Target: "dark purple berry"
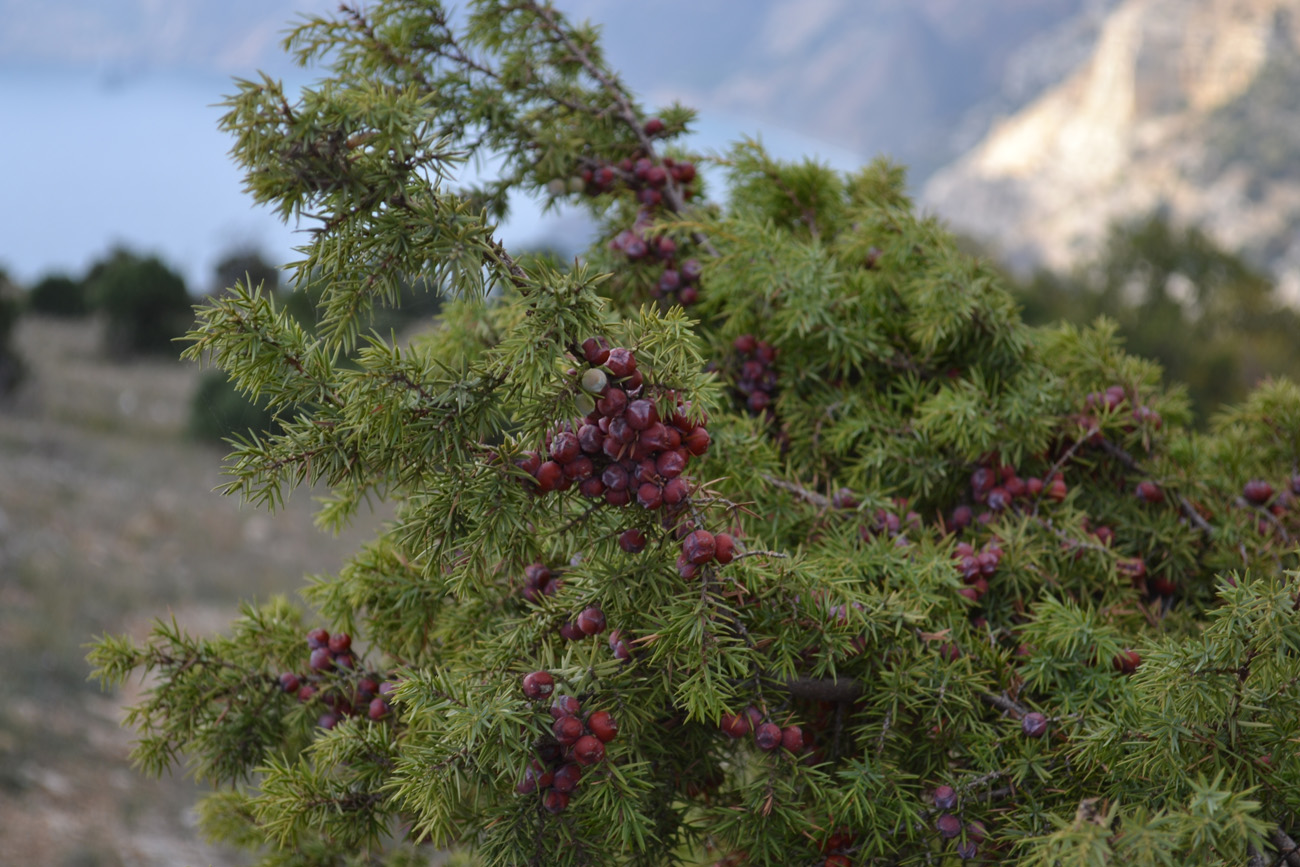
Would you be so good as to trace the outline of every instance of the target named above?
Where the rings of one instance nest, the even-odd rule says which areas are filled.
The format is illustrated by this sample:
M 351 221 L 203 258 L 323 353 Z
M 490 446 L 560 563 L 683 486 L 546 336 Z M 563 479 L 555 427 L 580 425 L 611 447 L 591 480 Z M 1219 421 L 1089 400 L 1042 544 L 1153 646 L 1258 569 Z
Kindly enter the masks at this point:
M 702 565 L 714 559 L 716 552 L 716 541 L 713 534 L 705 530 L 696 530 L 683 540 L 682 549 L 682 554 L 689 562 L 698 565 Z
M 1161 503 L 1164 499 L 1164 493 L 1156 483 L 1149 480 L 1144 480 L 1137 485 L 1136 490 L 1136 495 L 1142 502 L 1150 504 Z
M 566 795 L 575 789 L 582 776 L 582 766 L 574 762 L 570 762 L 561 766 L 555 773 L 551 784 L 553 789 Z
M 652 510 L 660 508 L 663 503 L 663 496 L 661 486 L 652 482 L 646 482 L 638 486 L 637 493 L 637 501 L 639 505 L 646 509 Z
M 581 451 L 580 443 L 576 434 L 568 431 L 561 431 L 552 438 L 549 453 L 551 458 L 558 463 L 565 464 L 577 458 Z
M 604 741 L 592 735 L 584 735 L 575 742 L 573 752 L 574 758 L 582 765 L 589 766 L 597 763 L 604 759 L 605 753 Z
M 728 564 L 734 559 L 735 549 L 734 537 L 726 533 L 720 533 L 715 535 L 715 552 L 714 556 L 716 561 L 721 564 Z
M 940 785 L 934 790 L 933 797 L 934 803 L 936 808 L 943 811 L 950 811 L 956 807 L 958 800 L 956 791 L 950 786 L 944 785 Z
M 554 690 L 554 680 L 551 674 L 545 671 L 536 671 L 523 676 L 522 687 L 525 694 L 529 699 L 536 700 L 549 696 Z
M 1261 506 L 1267 503 L 1273 496 L 1274 490 L 1268 482 L 1256 479 L 1246 483 L 1243 489 L 1243 495 L 1246 500 L 1254 505 Z
M 579 614 L 576 622 L 578 627 L 584 634 L 589 636 L 598 634 L 606 629 L 606 619 L 601 609 L 593 606 L 585 609 Z
M 1036 712 L 1030 712 L 1023 717 L 1021 721 L 1022 732 L 1029 737 L 1036 738 L 1040 738 L 1046 733 L 1047 727 L 1047 719 L 1043 714 Z
M 638 553 L 643 550 L 647 542 L 644 532 L 636 527 L 623 532 L 619 537 L 619 545 L 626 552 L 632 554 Z
M 765 751 L 772 751 L 782 744 L 782 729 L 774 723 L 767 722 L 759 725 L 755 732 L 755 741 L 759 748 Z
M 311 651 L 310 662 L 310 668 L 315 671 L 326 671 L 333 667 L 335 662 L 327 647 L 319 647 Z
M 607 743 L 616 738 L 618 731 L 618 725 L 610 713 L 602 710 L 592 713 L 587 720 L 587 726 L 593 735 L 601 741 Z
M 615 378 L 621 379 L 631 375 L 637 368 L 635 357 L 631 351 L 625 348 L 612 348 L 605 366 Z
M 598 366 L 603 364 L 608 360 L 609 350 L 606 341 L 602 338 L 589 337 L 583 342 L 582 347 L 585 360 L 590 364 Z
M 750 733 L 752 729 L 751 720 L 747 713 L 742 712 L 738 714 L 725 714 L 720 721 L 719 726 L 723 732 L 733 739 L 738 739 Z
M 552 731 L 557 741 L 561 744 L 567 746 L 575 744 L 583 735 L 583 723 L 575 716 L 562 716 L 555 720 L 552 727 Z
M 628 426 L 634 430 L 641 431 L 646 429 L 655 422 L 659 420 L 657 410 L 653 400 L 639 399 L 628 403 L 625 416 Z
M 707 450 L 709 446 L 711 438 L 707 430 L 702 426 L 695 426 L 686 435 L 683 440 L 683 445 L 692 455 L 699 456 L 703 455 Z
M 611 418 L 619 416 L 626 410 L 628 403 L 627 393 L 622 388 L 612 387 L 596 404 L 597 410 L 603 415 Z
M 689 496 L 689 487 L 685 481 L 679 477 L 670 480 L 664 485 L 663 492 L 663 502 L 669 506 L 677 505 L 684 501 Z
M 577 717 L 581 710 L 579 701 L 575 696 L 569 695 L 557 695 L 550 709 L 550 713 L 554 719 L 558 719 L 564 716 L 570 716 Z

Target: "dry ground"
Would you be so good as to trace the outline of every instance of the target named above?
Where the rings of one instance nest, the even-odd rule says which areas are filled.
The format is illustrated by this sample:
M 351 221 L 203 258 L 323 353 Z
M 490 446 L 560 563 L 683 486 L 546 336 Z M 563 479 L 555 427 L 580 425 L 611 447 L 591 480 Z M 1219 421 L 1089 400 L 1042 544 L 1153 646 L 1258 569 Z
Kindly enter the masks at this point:
M 233 618 L 237 600 L 295 593 L 304 574 L 333 571 L 380 521 L 373 517 L 338 539 L 313 528 L 308 493 L 297 491 L 283 512 L 272 515 L 215 494 L 224 449 L 187 440 L 184 431 L 198 372 L 194 366 L 164 359 L 112 363 L 99 354 L 96 324 L 27 317 L 18 324 L 19 352 L 30 368 L 21 392 L 0 407 L 0 651 L 6 660 L 0 704 L 0 863 L 80 867 L 242 864 L 240 855 L 206 845 L 196 833 L 191 817 L 198 790 L 181 774 L 161 781 L 133 771 L 127 758 L 132 734 L 118 725 L 131 690 L 108 694 L 87 679 L 86 643 L 101 633 L 146 634 L 153 619 L 173 615 L 194 633 L 218 632 Z

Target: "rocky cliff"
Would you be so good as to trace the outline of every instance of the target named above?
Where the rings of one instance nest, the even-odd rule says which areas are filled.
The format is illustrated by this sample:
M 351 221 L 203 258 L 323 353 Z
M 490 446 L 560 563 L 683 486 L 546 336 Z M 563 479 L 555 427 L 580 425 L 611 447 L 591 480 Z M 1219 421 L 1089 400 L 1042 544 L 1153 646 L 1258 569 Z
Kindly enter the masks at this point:
M 967 154 L 931 177 L 920 199 L 956 228 L 986 242 L 1016 268 L 1068 267 L 1094 250 L 1112 221 L 1165 209 L 1175 221 L 1198 224 L 1224 245 L 1242 251 L 1277 274 L 1288 297 L 1300 298 L 1300 0 L 1125 0 L 1107 12 L 1090 55 L 1067 78 L 998 124 Z

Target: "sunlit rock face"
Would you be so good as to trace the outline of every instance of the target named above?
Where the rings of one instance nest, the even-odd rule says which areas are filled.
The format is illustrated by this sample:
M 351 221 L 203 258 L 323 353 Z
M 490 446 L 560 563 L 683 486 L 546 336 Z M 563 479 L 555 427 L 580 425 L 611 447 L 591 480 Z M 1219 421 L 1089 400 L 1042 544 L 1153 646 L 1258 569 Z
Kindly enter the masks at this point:
M 1164 208 L 1176 221 L 1199 224 L 1226 246 L 1242 250 L 1276 274 L 1291 297 L 1300 297 L 1300 0 L 1124 0 L 1104 17 L 1092 52 L 1069 77 L 999 123 L 965 156 L 935 174 L 922 191 L 922 201 L 957 229 L 984 241 L 1018 268 L 1069 266 L 1095 250 L 1110 222 Z

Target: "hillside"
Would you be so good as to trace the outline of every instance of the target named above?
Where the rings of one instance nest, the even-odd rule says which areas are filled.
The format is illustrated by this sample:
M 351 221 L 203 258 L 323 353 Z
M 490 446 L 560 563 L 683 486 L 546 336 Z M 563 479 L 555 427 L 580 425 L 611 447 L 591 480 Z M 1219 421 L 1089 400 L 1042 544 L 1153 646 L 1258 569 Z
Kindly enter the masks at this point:
M 1093 53 L 1068 78 L 1001 122 L 968 154 L 936 174 L 925 187 L 921 200 L 959 230 L 986 242 L 1015 267 L 1067 268 L 1094 251 L 1110 222 L 1163 209 L 1177 222 L 1200 225 L 1223 246 L 1239 250 L 1274 273 L 1288 298 L 1300 298 L 1300 2 L 1296 0 L 1125 0 L 1106 17 Z
M 0 406 L 0 590 L 0 651 L 6 659 L 5 697 L 0 710 L 0 863 L 103 867 L 240 864 L 234 856 L 201 843 L 190 810 L 198 790 L 182 776 L 156 781 L 137 773 L 127 758 L 132 733 L 120 728 L 122 710 L 143 686 L 108 695 L 87 680 L 86 645 L 96 634 L 127 633 L 143 638 L 154 618 L 173 618 L 195 634 L 225 629 L 236 614 L 237 600 L 295 591 L 304 573 L 331 572 L 366 536 L 375 519 L 337 539 L 313 528 L 311 498 L 300 491 L 274 516 L 215 494 L 224 448 L 191 442 L 183 434 L 198 369 L 165 359 L 110 364 L 95 351 L 96 325 L 26 317 L 17 325 L 18 350 L 31 369 L 25 385 L 13 401 Z

